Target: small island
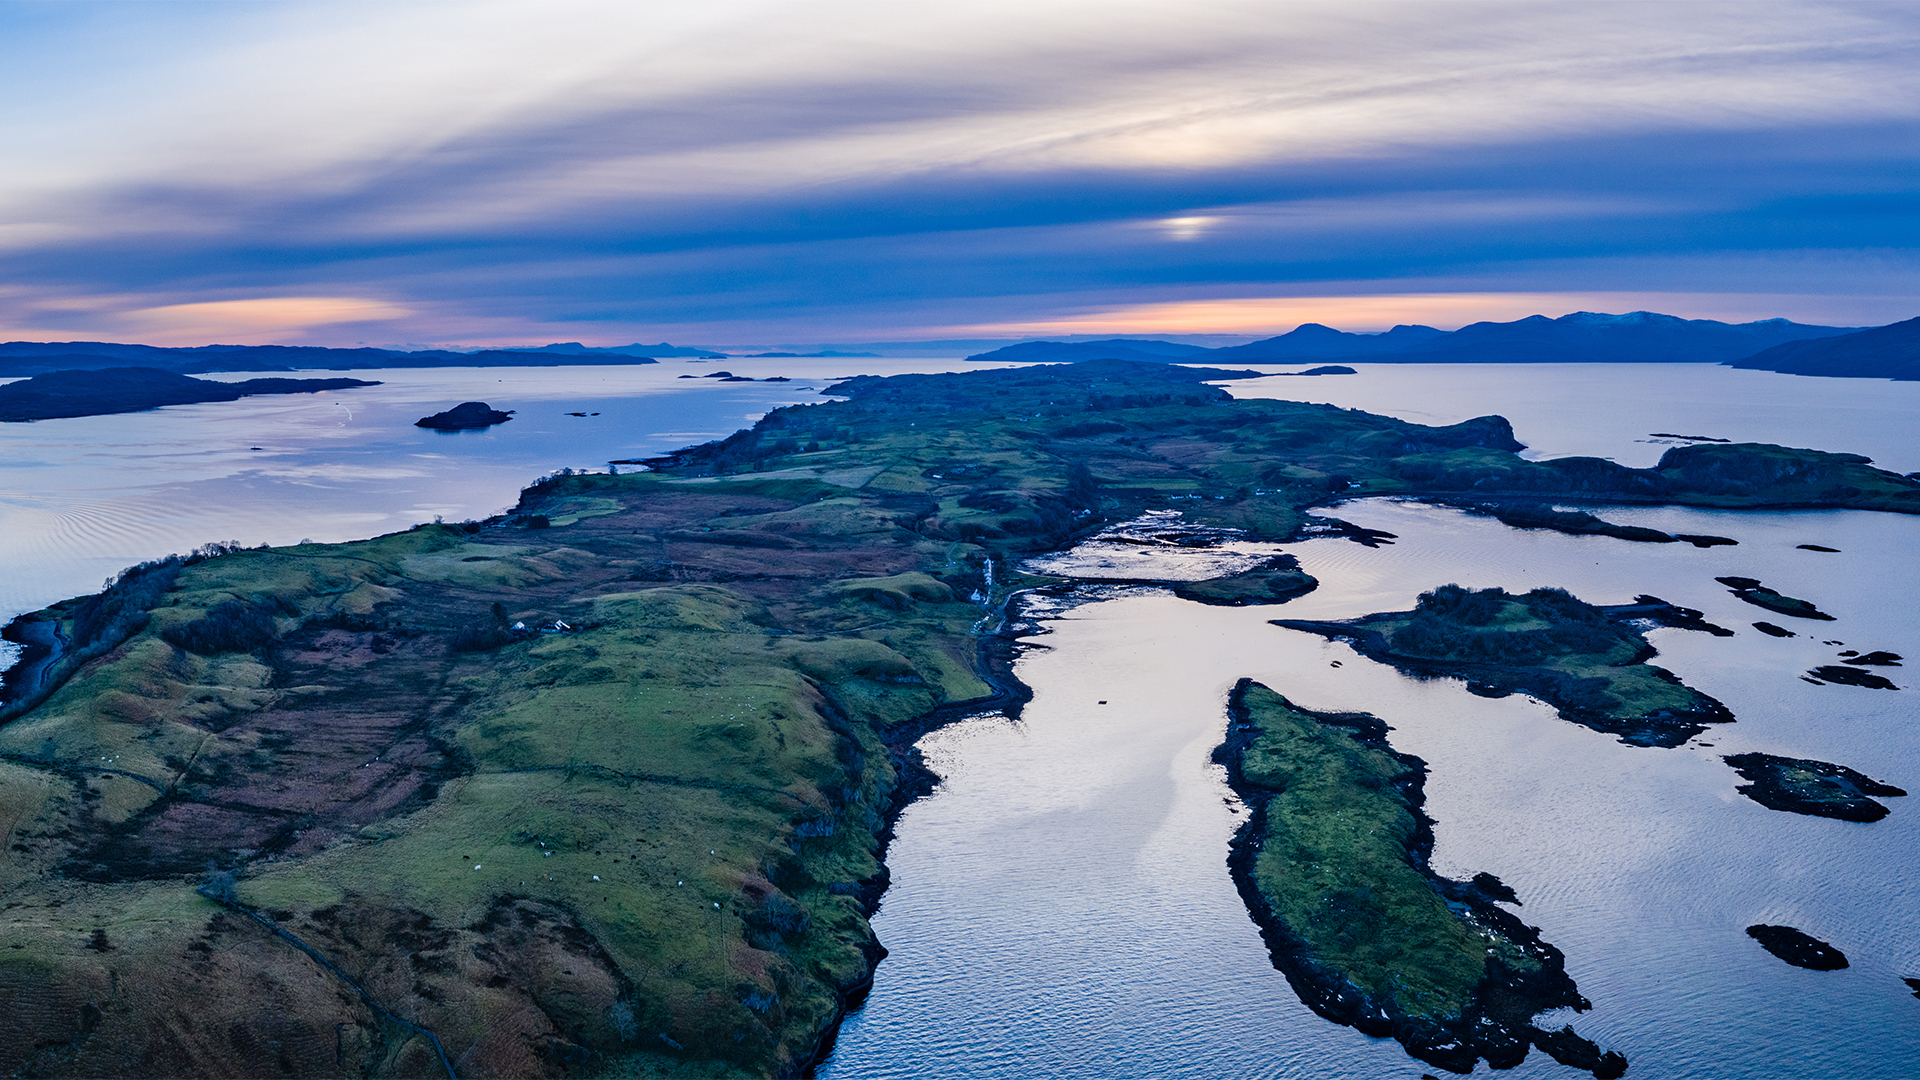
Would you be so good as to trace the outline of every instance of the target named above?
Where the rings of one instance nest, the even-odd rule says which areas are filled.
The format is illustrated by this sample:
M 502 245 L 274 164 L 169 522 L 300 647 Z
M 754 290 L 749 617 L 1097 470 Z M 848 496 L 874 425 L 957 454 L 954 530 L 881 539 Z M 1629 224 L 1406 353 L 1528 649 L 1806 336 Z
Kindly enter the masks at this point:
M 506 422 L 512 418 L 512 413 L 495 410 L 484 402 L 468 401 L 451 409 L 417 420 L 415 426 L 444 431 L 475 430 Z
M 136 412 L 172 405 L 233 401 L 246 396 L 307 393 L 380 385 L 377 381 L 342 378 L 305 379 L 261 378 L 229 383 L 200 379 L 152 368 L 124 367 L 93 370 L 65 370 L 52 372 L 0 386 L 0 422 L 15 422 Z
M 1322 1016 L 1375 1036 L 1393 1036 L 1415 1057 L 1451 1071 L 1467 1072 L 1483 1057 L 1495 1069 L 1516 1067 L 1532 1044 L 1601 1078 L 1621 1076 L 1628 1063 L 1567 1029 L 1544 1032 L 1531 1023 L 1536 1014 L 1553 1009 L 1590 1007 L 1565 971 L 1563 954 L 1497 903 L 1518 903 L 1514 892 L 1489 873 L 1454 882 L 1431 870 L 1432 821 L 1423 814 L 1425 762 L 1391 749 L 1387 725 L 1371 715 L 1318 713 L 1300 708 L 1262 684 L 1242 678 L 1230 694 L 1228 739 L 1213 755 L 1253 813 L 1234 839 L 1228 865 L 1279 966 L 1304 1002 Z
M 1735 719 L 1722 703 L 1681 683 L 1672 673 L 1644 662 L 1657 653 L 1633 623 L 1670 620 L 1685 627 L 1700 615 L 1644 596 L 1616 611 L 1584 603 L 1563 590 L 1542 588 L 1517 597 L 1500 589 L 1470 590 L 1449 584 L 1420 596 L 1414 611 L 1376 614 L 1348 621 L 1273 620 L 1275 625 L 1348 641 L 1360 653 L 1413 675 L 1462 677 L 1474 693 L 1496 698 L 1520 691 L 1554 706 L 1563 718 L 1641 746 L 1679 746 L 1709 725 Z
M 1671 534 L 1647 527 L 1621 525 L 1606 521 L 1586 511 L 1559 509 L 1550 504 L 1536 501 L 1439 499 L 1435 503 L 1460 507 L 1473 513 L 1491 516 L 1510 527 L 1524 529 L 1546 529 L 1570 535 L 1595 535 L 1636 542 L 1665 543 L 1684 542 L 1700 548 L 1735 545 L 1738 541 L 1725 537 L 1695 534 Z
M 1856 822 L 1872 822 L 1888 816 L 1888 809 L 1868 796 L 1897 797 L 1907 795 L 1906 790 L 1874 780 L 1848 767 L 1807 759 L 1788 758 L 1762 753 L 1728 755 L 1722 759 L 1751 783 L 1738 786 L 1738 792 L 1771 809 Z

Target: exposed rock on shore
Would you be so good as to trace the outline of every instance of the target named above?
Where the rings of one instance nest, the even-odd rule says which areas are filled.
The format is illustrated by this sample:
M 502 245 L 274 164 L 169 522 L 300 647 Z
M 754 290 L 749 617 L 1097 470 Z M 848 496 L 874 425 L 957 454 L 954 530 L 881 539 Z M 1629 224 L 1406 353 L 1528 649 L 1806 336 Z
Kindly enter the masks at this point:
M 1747 927 L 1746 933 L 1757 941 L 1769 952 L 1791 965 L 1814 970 L 1837 970 L 1849 967 L 1849 961 L 1840 950 L 1797 929 L 1785 926 L 1760 924 Z

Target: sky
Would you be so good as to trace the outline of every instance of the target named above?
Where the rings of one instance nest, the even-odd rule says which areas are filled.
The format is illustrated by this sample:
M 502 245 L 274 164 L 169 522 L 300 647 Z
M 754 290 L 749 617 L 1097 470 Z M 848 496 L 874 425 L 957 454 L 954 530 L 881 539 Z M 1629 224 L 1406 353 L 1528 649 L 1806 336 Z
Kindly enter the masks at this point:
M 1920 4 L 1312 2 L 1277 0 L 961 0 L 940 4 L 830 0 L 140 2 L 0 2 L 0 339 L 410 346 L 660 342 L 749 345 L 1075 334 L 1273 334 L 1311 320 L 1355 331 L 1589 310 L 1875 326 L 1920 314 Z

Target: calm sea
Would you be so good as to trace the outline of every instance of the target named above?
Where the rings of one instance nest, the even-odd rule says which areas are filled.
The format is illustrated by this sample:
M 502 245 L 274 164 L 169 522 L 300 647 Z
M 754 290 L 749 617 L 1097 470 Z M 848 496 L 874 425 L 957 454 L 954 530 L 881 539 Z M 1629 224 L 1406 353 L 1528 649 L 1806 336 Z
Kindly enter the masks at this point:
M 1438 869 L 1458 876 L 1489 869 L 1518 890 L 1522 916 L 1562 950 L 1593 1011 L 1572 1021 L 1647 1078 L 1920 1077 L 1920 1005 L 1899 980 L 1920 975 L 1920 680 L 1888 668 L 1900 692 L 1806 684 L 1797 675 L 1846 648 L 1920 654 L 1920 518 L 1848 512 L 1739 514 L 1666 509 L 1605 511 L 1612 520 L 1734 537 L 1740 546 L 1707 550 L 1520 531 L 1451 510 L 1369 499 L 1337 513 L 1402 538 L 1376 550 L 1329 538 L 1289 546 L 1322 587 L 1280 608 L 1218 609 L 1187 603 L 1151 587 L 1101 586 L 1030 611 L 1042 628 L 1018 668 L 1037 696 L 1018 724 L 987 716 L 932 734 L 923 745 L 945 783 L 903 815 L 889 858 L 895 881 L 874 924 L 890 953 L 823 1077 L 1415 1077 L 1430 1070 L 1388 1043 L 1329 1024 L 1304 1009 L 1272 965 L 1225 872 L 1226 843 L 1243 815 L 1208 756 L 1223 735 L 1225 693 L 1237 677 L 1255 677 L 1310 708 L 1370 710 L 1390 722 L 1396 747 L 1427 759 Z M 8 615 L 89 589 L 125 564 L 210 541 L 334 540 L 498 512 L 538 474 L 642 456 L 728 433 L 775 406 L 814 399 L 827 376 L 972 367 L 949 361 L 759 360 L 633 368 L 381 371 L 384 387 L 0 427 L 0 612 Z M 1535 455 L 1592 454 L 1645 466 L 1670 444 L 1660 431 L 1861 452 L 1900 472 L 1920 469 L 1920 384 L 1808 379 L 1695 365 L 1372 366 L 1353 376 L 1233 383 L 1235 393 L 1326 401 L 1438 424 L 1498 411 Z M 1448 582 L 1519 589 L 1559 584 L 1598 604 L 1652 592 L 1740 632 L 1732 638 L 1656 630 L 1661 663 L 1730 706 L 1739 719 L 1677 749 L 1633 748 L 1564 722 L 1528 698 L 1478 699 L 1452 680 L 1412 681 L 1339 645 L 1267 625 L 1270 617 L 1334 618 L 1407 607 L 1420 591 Z M 1748 749 L 1840 762 L 1916 792 L 1881 823 L 1859 825 L 1771 812 L 1740 796 L 1720 755 Z M 1753 575 L 1838 617 L 1785 641 L 1751 631 L 1753 620 L 1789 621 L 1743 604 L 1711 580 L 1723 574 Z M 1760 950 L 1741 930 L 1757 921 L 1795 925 L 1843 949 L 1853 966 L 1837 973 L 1792 969 Z M 440 435 L 410 426 L 420 416 L 474 398 L 519 414 L 486 433 Z M 1109 576 L 1113 559 L 1092 548 L 1053 565 Z M 722 367 L 786 384 L 680 380 Z M 1537 1053 L 1514 1076 L 1574 1076 Z

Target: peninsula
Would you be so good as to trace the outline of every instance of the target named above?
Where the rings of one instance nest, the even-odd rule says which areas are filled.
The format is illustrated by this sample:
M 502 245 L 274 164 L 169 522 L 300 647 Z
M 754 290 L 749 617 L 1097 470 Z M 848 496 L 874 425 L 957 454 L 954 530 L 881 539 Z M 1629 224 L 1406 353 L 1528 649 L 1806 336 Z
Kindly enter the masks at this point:
M 0 386 L 0 423 L 136 412 L 170 405 L 231 401 L 248 396 L 317 392 L 380 385 L 376 382 L 349 378 L 300 379 L 260 378 L 230 383 L 194 378 L 153 368 L 123 367 L 94 370 L 67 370 L 51 372 Z
M 798 1075 L 817 1058 L 884 953 L 866 922 L 887 882 L 883 857 L 894 813 L 930 781 L 912 745 L 931 726 L 987 707 L 1017 711 L 1026 692 L 1009 675 L 1001 627 L 1023 578 L 1012 563 L 1156 508 L 1273 541 L 1339 526 L 1312 509 L 1357 494 L 1516 496 L 1728 507 L 1826 506 L 1920 512 L 1920 484 L 1852 456 L 1753 444 L 1674 447 L 1650 470 L 1591 459 L 1528 461 L 1498 416 L 1436 428 L 1324 405 L 1235 399 L 1206 383 L 1246 372 L 1098 361 L 1071 365 L 848 380 L 828 392 L 840 400 L 774 410 L 748 431 L 652 460 L 646 473 L 552 475 L 531 485 L 508 514 L 342 544 L 200 551 L 130 569 L 107 590 L 19 617 L 3 633 L 22 650 L 0 687 L 0 797 L 12 821 L 0 868 L 10 916 L 0 931 L 0 1068 L 38 1075 L 260 1075 L 312 1071 L 420 1075 Z M 1509 943 L 1515 972 L 1548 955 L 1482 913 Z M 1251 590 L 1303 589 L 1297 569 L 1272 565 Z M 1417 953 L 1381 960 L 1414 985 L 1434 979 Z M 1547 1032 L 1526 1037 L 1584 1062 L 1581 1044 Z

